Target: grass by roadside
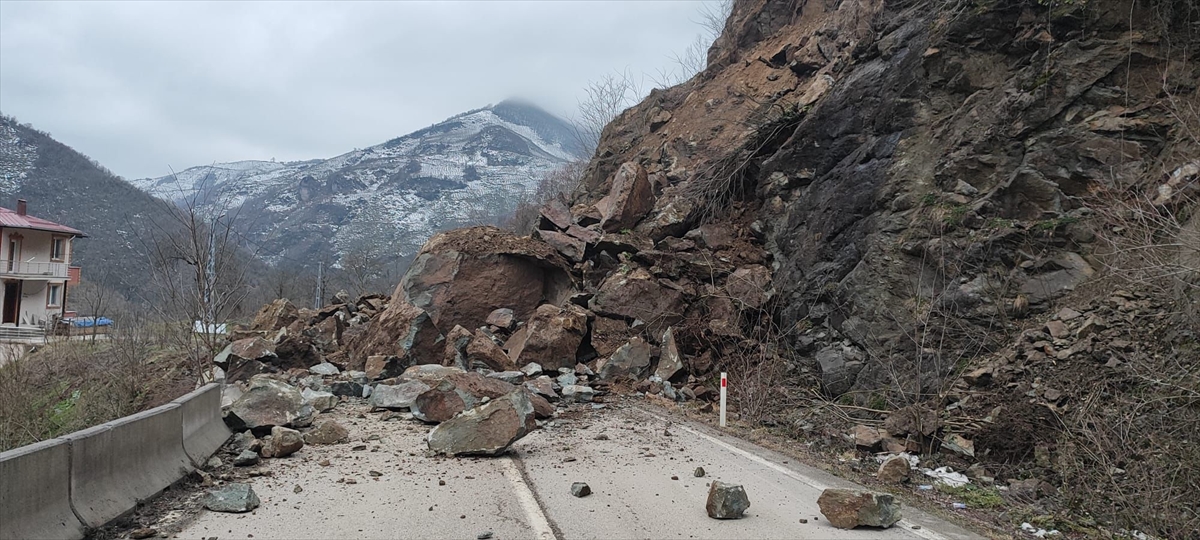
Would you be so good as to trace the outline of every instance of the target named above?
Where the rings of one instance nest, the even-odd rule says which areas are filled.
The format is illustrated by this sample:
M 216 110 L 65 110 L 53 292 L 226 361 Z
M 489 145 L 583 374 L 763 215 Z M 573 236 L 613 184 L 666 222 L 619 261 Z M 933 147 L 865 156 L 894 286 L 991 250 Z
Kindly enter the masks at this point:
M 50 343 L 0 367 L 0 452 L 70 433 L 161 405 L 191 390 L 195 379 L 190 373 L 185 355 L 177 351 L 153 346 L 150 341 L 134 335 L 127 335 L 104 341 L 66 341 Z

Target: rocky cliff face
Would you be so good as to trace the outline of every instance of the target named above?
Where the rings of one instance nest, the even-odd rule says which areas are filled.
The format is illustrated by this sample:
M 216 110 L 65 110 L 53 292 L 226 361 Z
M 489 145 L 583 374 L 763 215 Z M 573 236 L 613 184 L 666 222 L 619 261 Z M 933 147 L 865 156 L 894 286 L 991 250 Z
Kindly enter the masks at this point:
M 1159 184 L 1187 185 L 1196 181 L 1197 141 L 1184 130 L 1172 104 L 1196 104 L 1197 66 L 1177 37 L 1189 28 L 1161 24 L 1163 12 L 1122 1 L 1082 2 L 1048 9 L 1035 2 L 937 6 L 907 2 L 868 1 L 827 3 L 751 0 L 738 2 L 722 36 L 710 51 L 710 67 L 688 84 L 655 92 L 608 127 L 586 177 L 586 192 L 575 201 L 585 206 L 609 193 L 622 163 L 637 162 L 647 169 L 658 194 L 653 211 L 632 230 L 662 245 L 705 222 L 724 228 L 734 237 L 758 240 L 769 251 L 776 320 L 792 351 L 821 362 L 818 368 L 834 372 L 833 394 L 855 389 L 860 399 L 883 387 L 910 396 L 938 394 L 959 362 L 1002 347 L 1015 319 L 1048 310 L 1059 297 L 1083 285 L 1106 263 L 1098 258 L 1096 197 L 1124 189 L 1157 190 Z

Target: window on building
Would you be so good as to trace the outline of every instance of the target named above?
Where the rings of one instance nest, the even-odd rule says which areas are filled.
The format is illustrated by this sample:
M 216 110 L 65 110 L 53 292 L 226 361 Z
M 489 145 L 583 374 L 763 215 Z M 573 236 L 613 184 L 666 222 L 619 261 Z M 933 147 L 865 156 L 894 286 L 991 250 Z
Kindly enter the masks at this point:
M 55 261 L 64 261 L 66 254 L 66 249 L 67 243 L 65 238 L 55 238 L 52 240 L 51 259 Z
M 47 288 L 47 307 L 57 307 L 61 305 L 62 291 L 62 284 L 50 284 Z

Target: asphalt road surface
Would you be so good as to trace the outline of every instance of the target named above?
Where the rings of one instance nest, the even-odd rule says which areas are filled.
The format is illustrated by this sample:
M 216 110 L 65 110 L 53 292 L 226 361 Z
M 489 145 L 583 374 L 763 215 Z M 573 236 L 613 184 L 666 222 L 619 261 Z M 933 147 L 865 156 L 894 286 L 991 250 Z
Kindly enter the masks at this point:
M 497 458 L 445 458 L 424 456 L 427 427 L 410 420 L 381 420 L 381 414 L 366 414 L 365 403 L 341 403 L 333 416 L 351 430 L 352 443 L 327 446 L 308 446 L 289 458 L 265 461 L 273 475 L 249 479 L 263 505 L 253 513 L 239 515 L 203 511 L 188 522 L 178 538 L 476 538 L 490 532 L 493 539 L 667 539 L 794 538 L 817 539 L 982 538 L 964 529 L 905 506 L 904 520 L 889 529 L 834 529 L 821 515 L 815 502 L 824 488 L 856 486 L 777 453 L 718 433 L 705 426 L 675 422 L 670 424 L 658 413 L 627 405 L 575 409 L 518 442 L 506 456 Z M 714 520 L 703 509 L 711 480 L 743 484 L 752 505 L 741 520 Z M 587 482 L 594 494 L 580 499 L 569 493 L 572 482 Z M 705 477 L 694 477 L 696 467 L 705 469 Z

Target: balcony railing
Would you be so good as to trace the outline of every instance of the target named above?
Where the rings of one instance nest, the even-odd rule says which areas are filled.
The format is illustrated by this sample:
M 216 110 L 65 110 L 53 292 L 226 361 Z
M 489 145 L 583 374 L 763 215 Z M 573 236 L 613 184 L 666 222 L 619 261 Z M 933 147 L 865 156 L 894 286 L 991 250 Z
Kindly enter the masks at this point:
M 68 266 L 66 263 L 54 262 L 31 262 L 15 260 L 0 260 L 0 275 L 11 275 L 21 277 L 29 277 L 68 278 Z

